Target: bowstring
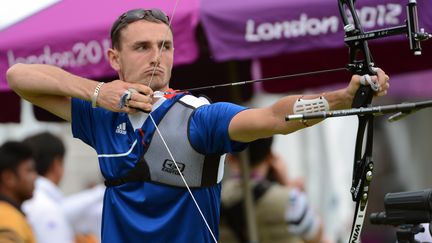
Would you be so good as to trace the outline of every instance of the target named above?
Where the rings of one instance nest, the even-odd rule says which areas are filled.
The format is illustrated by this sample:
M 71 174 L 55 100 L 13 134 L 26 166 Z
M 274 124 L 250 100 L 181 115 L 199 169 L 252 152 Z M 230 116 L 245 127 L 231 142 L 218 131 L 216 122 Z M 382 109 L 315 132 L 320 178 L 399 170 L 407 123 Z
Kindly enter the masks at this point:
M 189 186 L 175 159 L 168 146 L 150 111 L 149 116 L 155 128 L 157 133 L 160 137 L 164 145 L 168 152 L 170 157 L 174 163 L 175 166 L 193 201 L 199 213 L 211 235 L 215 243 L 217 243 L 217 240 L 204 215 Z M 179 0 L 176 0 L 169 22 L 168 27 L 162 42 L 158 55 L 156 64 L 153 69 L 148 85 L 150 88 L 157 66 L 159 65 L 164 48 L 166 40 L 169 34 L 177 7 L 179 3 Z

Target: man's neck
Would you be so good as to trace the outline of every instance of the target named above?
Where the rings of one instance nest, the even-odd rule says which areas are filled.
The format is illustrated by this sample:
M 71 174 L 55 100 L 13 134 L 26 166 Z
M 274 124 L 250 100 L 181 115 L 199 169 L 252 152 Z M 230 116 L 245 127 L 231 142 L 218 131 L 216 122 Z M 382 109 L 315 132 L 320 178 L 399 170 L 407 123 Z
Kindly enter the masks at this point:
M 17 198 L 16 195 L 8 190 L 6 190 L 2 188 L 0 188 L 0 200 L 6 201 L 16 207 L 20 210 L 20 209 L 22 202 L 22 201 Z
M 44 175 L 45 178 L 49 180 L 54 184 L 57 186 L 59 186 L 61 180 L 60 176 L 59 176 L 54 173 L 46 173 L 48 174 Z

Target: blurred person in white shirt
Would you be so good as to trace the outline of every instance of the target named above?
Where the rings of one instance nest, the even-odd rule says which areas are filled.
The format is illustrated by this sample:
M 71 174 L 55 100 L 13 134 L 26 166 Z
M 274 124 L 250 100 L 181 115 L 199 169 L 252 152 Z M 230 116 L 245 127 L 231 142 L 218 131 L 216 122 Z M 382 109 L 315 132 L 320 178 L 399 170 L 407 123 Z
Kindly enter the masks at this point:
M 75 231 L 82 235 L 94 235 L 97 239 L 98 242 L 101 242 L 101 232 L 103 200 L 104 193 L 106 188 L 104 184 L 99 184 L 90 188 L 66 197 L 63 204 L 63 207 L 65 214 L 71 223 Z
M 99 230 L 79 228 L 81 222 L 77 218 L 84 219 L 86 215 L 91 215 L 89 210 L 93 207 L 97 207 L 102 204 L 103 193 L 103 189 L 91 189 L 69 197 L 65 197 L 59 186 L 64 174 L 64 164 L 65 146 L 61 139 L 54 135 L 48 132 L 44 132 L 28 137 L 23 141 L 33 149 L 36 170 L 39 175 L 36 181 L 34 194 L 33 198 L 27 201 L 23 205 L 23 209 L 26 214 L 36 236 L 37 242 L 46 243 L 94 243 L 98 242 L 96 236 L 100 234 L 100 224 L 96 224 Z M 95 210 L 96 214 L 103 209 L 101 205 L 99 209 Z M 100 216 L 95 220 L 102 220 Z

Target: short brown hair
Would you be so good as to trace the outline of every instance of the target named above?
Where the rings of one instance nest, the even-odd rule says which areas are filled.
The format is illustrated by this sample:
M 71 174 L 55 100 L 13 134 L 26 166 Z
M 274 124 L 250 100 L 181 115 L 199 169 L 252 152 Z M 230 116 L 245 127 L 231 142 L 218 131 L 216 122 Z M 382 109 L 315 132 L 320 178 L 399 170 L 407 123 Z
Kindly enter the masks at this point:
M 113 24 L 110 32 L 112 47 L 116 49 L 120 49 L 120 36 L 121 30 L 131 23 L 141 20 L 144 20 L 149 22 L 160 23 L 164 23 L 172 30 L 169 22 L 169 18 L 164 12 L 159 9 L 154 9 L 146 10 L 141 8 L 137 9 L 130 10 L 124 13 L 120 16 L 117 19 Z

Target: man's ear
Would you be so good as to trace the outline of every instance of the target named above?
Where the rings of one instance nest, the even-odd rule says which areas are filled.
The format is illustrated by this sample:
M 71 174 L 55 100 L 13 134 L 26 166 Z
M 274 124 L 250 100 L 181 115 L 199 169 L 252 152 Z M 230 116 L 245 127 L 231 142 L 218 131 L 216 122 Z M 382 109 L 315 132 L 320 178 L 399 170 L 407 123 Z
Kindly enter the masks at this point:
M 107 53 L 109 61 L 111 66 L 115 71 L 119 72 L 120 68 L 119 54 L 117 50 L 115 49 L 110 48 Z

